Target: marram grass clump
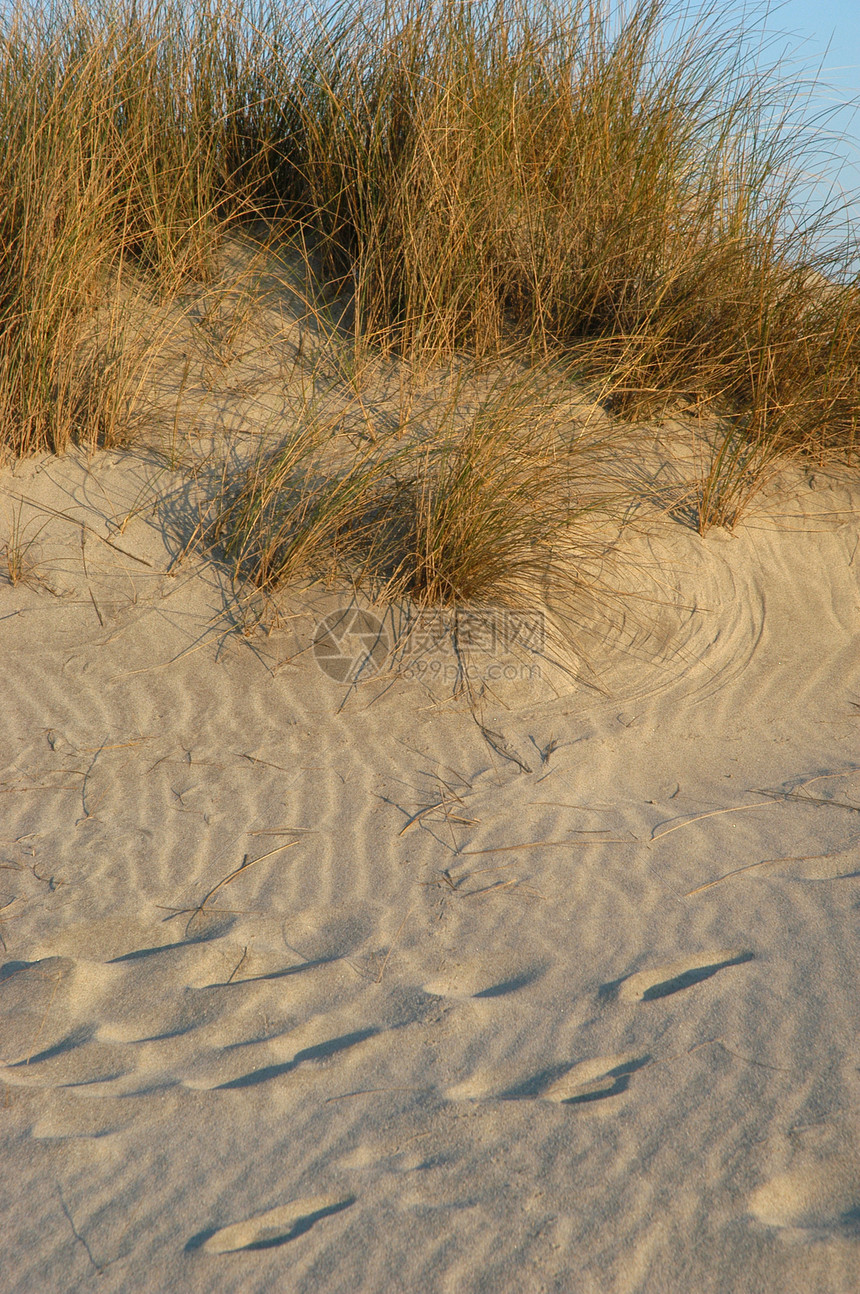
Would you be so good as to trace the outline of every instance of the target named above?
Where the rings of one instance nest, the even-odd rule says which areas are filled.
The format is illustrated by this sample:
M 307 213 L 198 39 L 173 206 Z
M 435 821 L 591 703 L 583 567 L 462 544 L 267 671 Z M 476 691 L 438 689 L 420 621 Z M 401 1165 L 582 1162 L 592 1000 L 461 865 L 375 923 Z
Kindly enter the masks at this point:
M 282 94 L 271 122 L 282 158 L 276 195 L 292 218 L 306 222 L 333 275 L 351 284 L 356 333 L 380 346 L 436 358 L 466 347 L 484 356 L 515 338 L 532 353 L 573 357 L 584 375 L 611 379 L 614 408 L 639 416 L 680 397 L 713 400 L 742 419 L 751 437 L 836 444 L 854 437 L 860 296 L 855 285 L 821 293 L 822 272 L 836 277 L 852 259 L 853 247 L 826 241 L 832 212 L 820 211 L 801 219 L 796 199 L 804 173 L 816 163 L 799 123 L 803 91 L 753 64 L 748 33 L 715 7 L 684 25 L 685 9 L 657 0 L 638 0 L 613 23 L 598 4 L 441 3 L 360 5 L 331 11 L 296 33 L 277 63 Z
M 452 375 L 444 393 L 417 419 L 356 449 L 354 411 L 341 409 L 323 418 L 311 403 L 298 414 L 296 428 L 277 449 L 262 452 L 233 493 L 227 492 L 211 533 L 236 573 L 267 595 L 290 583 L 338 579 L 364 584 L 380 601 L 408 598 L 420 606 L 486 604 L 517 606 L 553 582 L 558 589 L 571 584 L 571 566 L 562 555 L 578 542 L 586 547 L 587 517 L 610 501 L 607 478 L 600 468 L 607 432 L 585 426 L 569 434 L 571 387 L 563 375 L 542 364 L 519 375 L 503 375 L 482 392 L 461 373 Z

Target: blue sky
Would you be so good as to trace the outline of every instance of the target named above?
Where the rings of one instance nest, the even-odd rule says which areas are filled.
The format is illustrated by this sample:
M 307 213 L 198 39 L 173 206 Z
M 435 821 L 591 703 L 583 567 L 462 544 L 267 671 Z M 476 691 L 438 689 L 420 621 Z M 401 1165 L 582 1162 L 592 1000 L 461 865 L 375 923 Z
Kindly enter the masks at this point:
M 808 202 L 816 210 L 827 200 L 841 201 L 855 230 L 860 236 L 860 0 L 752 0 L 725 0 L 725 23 L 734 28 L 745 11 L 749 27 L 764 34 L 762 63 L 767 66 L 779 60 L 782 75 L 791 81 L 799 81 L 810 87 L 808 101 L 804 102 L 803 119 L 816 146 L 815 167 L 809 177 Z M 723 19 L 719 0 L 689 0 L 691 14 L 702 8 L 712 18 Z M 827 114 L 826 125 L 819 119 L 822 112 Z
M 828 75 L 856 93 L 860 88 L 860 7 L 855 0 L 788 0 L 784 4 L 774 5 L 768 24 L 771 30 L 790 32 L 805 43 L 799 53 L 813 64 L 823 61 Z
M 799 101 L 801 129 L 808 133 L 810 167 L 802 195 L 796 194 L 813 214 L 826 204 L 841 205 L 860 243 L 860 0 L 754 0 L 666 0 L 668 15 L 686 10 L 680 26 L 695 25 L 696 15 L 704 13 L 707 30 L 722 26 L 731 33 L 743 24 L 757 51 L 753 59 L 763 71 L 778 64 L 781 78 L 804 87 Z M 603 0 L 613 10 L 622 12 L 637 0 Z M 855 260 L 854 272 L 860 271 L 860 256 Z M 836 241 L 842 243 L 837 230 Z
M 832 145 L 846 163 L 843 182 L 848 188 L 860 191 L 860 115 L 850 101 L 860 100 L 860 0 L 787 0 L 784 4 L 774 5 L 766 25 L 771 32 L 784 32 L 791 36 L 793 49 L 792 62 L 810 74 L 820 70 L 821 79 L 831 88 L 821 87 L 814 96 L 815 106 L 840 106 L 831 127 L 844 136 Z

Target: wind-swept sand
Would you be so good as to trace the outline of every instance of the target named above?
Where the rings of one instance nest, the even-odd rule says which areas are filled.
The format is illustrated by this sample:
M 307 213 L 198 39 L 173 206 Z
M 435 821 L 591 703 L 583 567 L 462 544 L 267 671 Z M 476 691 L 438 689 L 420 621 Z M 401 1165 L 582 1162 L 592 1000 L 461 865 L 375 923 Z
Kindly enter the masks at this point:
M 607 636 L 594 686 L 553 675 L 491 679 L 491 658 L 479 660 L 472 703 L 451 697 L 445 672 L 385 671 L 352 689 L 325 676 L 308 648 L 314 617 L 334 604 L 322 597 L 269 635 L 241 633 L 219 568 L 171 541 L 161 519 L 144 509 L 112 528 L 146 496 L 146 459 L 122 452 L 27 462 L 2 476 L 10 516 L 22 496 L 34 570 L 26 583 L 0 586 L 3 697 L 0 853 L 0 1204 L 5 1225 L 0 1282 L 3 1291 L 626 1291 L 852 1291 L 860 1268 L 860 997 L 857 986 L 857 889 L 860 872 L 859 492 L 833 477 L 789 473 L 731 537 L 665 520 L 637 550 L 658 568 L 668 601 L 643 634 Z

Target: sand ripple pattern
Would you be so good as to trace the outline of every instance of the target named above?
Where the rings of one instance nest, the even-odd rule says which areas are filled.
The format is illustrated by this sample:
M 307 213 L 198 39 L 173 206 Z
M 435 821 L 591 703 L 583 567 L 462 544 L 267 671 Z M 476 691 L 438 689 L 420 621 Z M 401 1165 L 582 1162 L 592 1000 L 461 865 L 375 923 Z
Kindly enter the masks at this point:
M 805 1289 L 842 1294 L 856 1286 L 858 1182 L 855 1109 L 860 1069 L 856 910 L 860 855 L 856 566 L 842 530 L 798 537 L 767 531 L 652 541 L 679 594 L 661 629 L 620 628 L 604 652 L 603 694 L 581 687 L 534 700 L 500 691 L 442 701 L 417 682 L 385 676 L 349 693 L 292 650 L 291 630 L 254 638 L 209 622 L 226 606 L 212 572 L 183 565 L 172 579 L 143 519 L 122 536 L 146 558 L 133 601 L 125 569 L 89 566 L 101 624 L 67 544 L 62 571 L 81 598 L 2 588 L 8 719 L 0 736 L 0 1200 L 6 1235 L 1 1283 L 10 1289 L 381 1291 L 725 1291 L 728 1270 L 740 1294 Z M 69 489 L 83 489 L 84 468 L 66 464 Z

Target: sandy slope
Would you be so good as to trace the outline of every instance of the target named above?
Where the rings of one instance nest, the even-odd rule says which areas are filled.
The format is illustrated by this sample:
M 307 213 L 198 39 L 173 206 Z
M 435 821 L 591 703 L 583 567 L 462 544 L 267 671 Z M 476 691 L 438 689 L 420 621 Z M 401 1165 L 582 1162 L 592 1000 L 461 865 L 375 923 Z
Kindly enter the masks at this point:
M 105 525 L 140 499 L 147 461 L 118 453 L 23 464 L 3 476 L 4 497 L 24 496 L 36 568 L 30 583 L 0 587 L 3 698 L 0 848 L 0 1191 L 3 1291 L 685 1291 L 847 1291 L 856 1288 L 860 1248 L 860 998 L 857 991 L 857 887 L 860 874 L 860 626 L 857 491 L 796 476 L 732 537 L 665 522 L 640 543 L 676 595 L 641 634 L 605 642 L 598 689 L 549 677 L 489 682 L 474 707 L 445 695 L 444 677 L 383 674 L 352 690 L 325 677 L 306 648 L 314 609 L 267 637 L 237 630 L 225 581 L 145 510 L 119 531 Z

